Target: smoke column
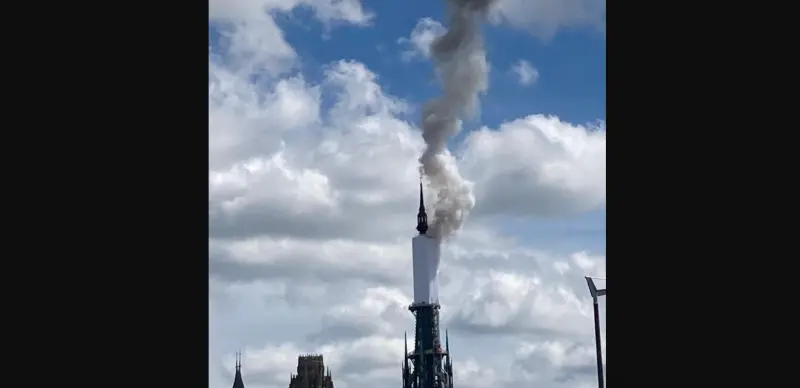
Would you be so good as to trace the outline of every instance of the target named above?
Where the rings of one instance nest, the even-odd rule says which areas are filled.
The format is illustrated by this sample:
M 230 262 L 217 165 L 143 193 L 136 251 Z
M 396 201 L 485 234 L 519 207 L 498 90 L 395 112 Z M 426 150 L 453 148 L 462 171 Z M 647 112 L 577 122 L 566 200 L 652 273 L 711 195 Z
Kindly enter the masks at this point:
M 427 102 L 423 108 L 422 117 L 422 133 L 426 146 L 420 160 L 424 174 L 428 177 L 430 186 L 438 193 L 438 199 L 434 206 L 434 213 L 431 232 L 434 237 L 446 238 L 460 228 L 469 211 L 475 206 L 475 200 L 470 184 L 461 177 L 455 166 L 446 164 L 447 141 L 461 129 L 461 117 L 475 115 L 478 111 L 478 95 L 488 89 L 488 67 L 480 29 L 480 25 L 488 10 L 495 0 L 447 0 L 449 29 L 432 43 L 430 51 L 443 85 L 442 95 Z

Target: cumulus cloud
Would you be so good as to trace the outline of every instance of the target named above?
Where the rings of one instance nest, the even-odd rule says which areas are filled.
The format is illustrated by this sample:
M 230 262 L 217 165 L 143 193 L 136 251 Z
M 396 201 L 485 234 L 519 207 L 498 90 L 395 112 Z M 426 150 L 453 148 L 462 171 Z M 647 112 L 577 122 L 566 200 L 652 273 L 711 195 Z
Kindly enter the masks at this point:
M 285 387 L 301 353 L 322 352 L 339 388 L 361 388 L 398 385 L 403 349 L 402 331 L 413 331 L 413 317 L 407 309 L 411 292 L 410 241 L 416 223 L 418 158 L 423 146 L 418 124 L 404 119 L 420 101 L 404 101 L 386 92 L 378 75 L 361 62 L 341 59 L 324 65 L 319 79 L 299 70 L 297 54 L 273 19 L 275 15 L 305 7 L 321 23 L 332 28 L 343 23 L 364 27 L 372 23 L 372 15 L 356 0 L 211 0 L 210 21 L 221 37 L 211 42 L 209 58 L 209 163 L 210 377 L 212 388 L 231 384 L 234 351 L 243 350 L 245 384 L 255 387 Z M 470 133 L 447 156 L 475 186 L 478 205 L 462 231 L 445 248 L 442 267 L 443 326 L 450 326 L 458 387 L 512 387 L 533 380 L 545 387 L 576 386 L 584 380 L 559 380 L 579 372 L 580 350 L 592 341 L 583 274 L 604 275 L 603 257 L 587 251 L 569 254 L 534 249 L 497 229 L 494 216 L 560 216 L 602 207 L 605 202 L 605 124 L 575 125 L 546 115 L 531 115 Z M 418 59 L 426 57 L 428 44 L 443 30 L 438 22 L 424 19 L 402 43 Z M 489 337 L 488 347 L 514 334 L 524 339 L 525 348 L 517 340 L 492 349 L 493 358 L 473 343 Z M 509 365 L 548 369 L 537 373 L 515 373 Z
M 528 61 L 524 60 L 519 60 L 512 65 L 510 69 L 511 73 L 515 75 L 520 85 L 524 86 L 528 86 L 533 84 L 537 81 L 539 77 L 539 73 L 537 69 Z
M 586 211 L 600 207 L 605 204 L 606 160 L 606 134 L 604 122 L 584 126 L 566 123 L 554 116 L 533 115 L 504 123 L 496 130 L 485 128 L 469 134 L 464 148 L 461 172 L 475 183 L 475 191 L 478 205 L 473 212 L 485 214 L 520 214 L 544 216 L 552 216 Z
M 464 361 L 454 365 L 454 382 L 457 382 L 459 387 L 470 388 L 481 388 L 497 386 L 498 382 L 502 380 L 500 373 L 492 367 L 478 361 L 474 358 L 469 358 Z
M 518 28 L 528 30 L 534 35 L 545 40 L 551 39 L 559 29 L 586 26 L 603 31 L 605 27 L 605 20 L 606 0 L 500 0 L 493 8 L 491 19 L 496 23 L 506 23 Z
M 264 279 L 303 279 L 309 281 L 334 281 L 340 278 L 369 280 L 378 284 L 397 283 L 405 278 L 406 274 L 402 271 L 410 267 L 407 261 L 408 249 L 402 243 L 388 244 L 369 243 L 350 240 L 327 240 L 317 243 L 311 243 L 306 240 L 283 238 L 277 239 L 265 236 L 241 240 L 212 240 L 210 246 L 210 277 L 229 281 L 252 281 Z
M 319 340 L 327 338 L 359 338 L 364 336 L 373 335 L 395 336 L 399 333 L 413 327 L 413 319 L 407 308 L 411 303 L 411 299 L 401 290 L 396 288 L 374 287 L 364 291 L 360 299 L 334 306 L 323 315 L 322 323 L 323 329 L 311 336 L 311 340 Z
M 414 202 L 417 162 L 422 143 L 416 127 L 394 116 L 405 107 L 403 102 L 384 95 L 373 74 L 360 63 L 339 62 L 332 66 L 324 83 L 307 91 L 292 91 L 266 100 L 261 108 L 243 103 L 245 115 L 231 118 L 234 108 L 227 105 L 243 100 L 230 98 L 221 106 L 212 106 L 210 132 L 213 141 L 210 152 L 210 232 L 213 237 L 241 237 L 264 234 L 328 238 L 399 236 L 408 228 L 407 212 L 398 211 Z M 549 216 L 589 210 L 605 204 L 605 123 L 588 126 L 572 125 L 550 116 L 534 115 L 502 124 L 498 130 L 483 129 L 470 134 L 464 144 L 459 167 L 466 178 L 474 182 L 478 203 L 475 213 L 523 213 Z M 296 111 L 307 113 L 303 119 L 281 120 L 281 114 L 275 116 L 274 125 L 267 126 L 261 121 L 276 105 L 289 105 Z M 339 99 L 324 117 L 309 114 L 318 112 L 320 91 Z M 278 84 L 298 86 L 305 84 L 295 78 L 291 81 Z M 376 218 L 382 220 L 380 229 L 374 226 Z M 215 98 L 224 93 L 213 91 L 211 98 Z M 212 82 L 212 89 L 223 90 Z
M 491 271 L 485 275 L 478 275 L 464 287 L 456 310 L 448 324 L 455 329 L 460 329 L 480 334 L 493 334 L 526 335 L 549 338 L 574 335 L 591 337 L 592 327 L 586 323 L 591 321 L 592 313 L 590 300 L 586 298 L 587 292 L 569 287 L 567 282 L 552 282 L 556 278 L 550 277 L 548 283 L 542 274 L 526 276 L 515 273 Z
M 547 387 L 569 387 L 592 381 L 593 337 L 588 294 L 582 275 L 586 273 L 604 275 L 603 258 L 580 252 L 567 257 L 548 257 L 530 252 L 512 252 L 509 258 L 519 264 L 525 261 L 537 262 L 532 266 L 517 265 L 517 272 L 472 270 L 473 266 L 460 266 L 446 272 L 453 274 L 467 273 L 474 278 L 464 277 L 461 282 L 453 282 L 444 288 L 443 296 L 448 302 L 443 308 L 442 330 L 449 328 L 451 345 L 454 350 L 456 378 L 460 386 L 479 388 L 490 386 L 513 387 L 518 384 L 536 382 Z M 260 387 L 281 387 L 295 366 L 297 354 L 317 352 L 324 354 L 327 365 L 333 368 L 337 383 L 349 387 L 385 386 L 397 381 L 397 364 L 402 358 L 402 331 L 413 331 L 413 319 L 407 309 L 410 299 L 410 287 L 373 286 L 360 289 L 343 284 L 332 284 L 312 291 L 317 301 L 294 306 L 286 296 L 294 291 L 289 284 L 304 283 L 299 276 L 287 282 L 273 281 L 213 287 L 213 294 L 225 289 L 226 296 L 215 295 L 216 309 L 212 318 L 211 333 L 229 332 L 226 343 L 211 345 L 225 347 L 214 367 L 223 376 L 231 376 L 232 354 L 235 349 L 245 349 L 245 376 L 248 384 Z M 566 264 L 568 272 L 561 274 L 554 269 L 554 263 Z M 490 259 L 486 254 L 466 260 L 470 262 Z M 407 344 L 412 347 L 413 333 Z
M 549 383 L 554 386 L 573 387 L 596 387 L 596 360 L 594 345 L 588 342 L 580 343 L 556 340 L 545 340 L 536 342 L 523 342 L 516 350 L 514 364 L 514 369 L 518 374 L 517 378 L 534 383 Z
M 211 150 L 211 166 L 226 165 L 226 152 L 240 155 L 238 163 L 227 168 L 210 171 L 210 234 L 215 237 L 244 237 L 250 234 L 280 234 L 330 238 L 369 234 L 394 238 L 408 228 L 408 221 L 400 218 L 398 209 L 415 202 L 417 174 L 416 158 L 423 144 L 412 125 L 394 116 L 406 110 L 404 102 L 383 94 L 374 74 L 361 63 L 342 61 L 331 65 L 322 84 L 311 87 L 311 91 L 287 93 L 287 98 L 296 97 L 292 102 L 283 102 L 278 97 L 271 101 L 287 104 L 305 115 L 301 122 L 285 126 L 278 119 L 274 126 L 257 124 L 260 114 L 251 113 L 239 118 L 251 124 L 231 127 L 232 120 L 216 121 L 217 108 L 225 115 L 235 107 L 212 107 L 211 133 L 223 138 L 236 139 Z M 337 101 L 324 116 L 317 111 L 322 95 Z M 377 218 L 381 220 L 385 229 L 374 229 Z
M 288 13 L 299 7 L 310 9 L 318 21 L 328 26 L 334 23 L 343 23 L 360 26 L 368 26 L 374 16 L 362 7 L 361 0 L 209 0 L 209 23 L 218 26 L 225 41 L 224 62 L 229 69 L 244 74 L 259 72 L 266 76 L 278 75 L 288 70 L 295 64 L 296 52 L 285 39 L 284 34 L 275 21 L 274 13 Z
M 445 27 L 439 22 L 427 17 L 419 20 L 411 33 L 409 37 L 403 37 L 398 39 L 398 44 L 405 48 L 401 53 L 401 58 L 407 62 L 416 59 L 425 59 L 430 57 L 430 47 L 434 40 L 445 33 Z

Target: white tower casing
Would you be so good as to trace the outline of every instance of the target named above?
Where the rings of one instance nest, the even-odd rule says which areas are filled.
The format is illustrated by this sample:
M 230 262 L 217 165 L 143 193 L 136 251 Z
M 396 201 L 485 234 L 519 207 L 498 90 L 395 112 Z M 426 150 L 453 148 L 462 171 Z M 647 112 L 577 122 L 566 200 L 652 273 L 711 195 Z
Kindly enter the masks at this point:
M 412 239 L 414 303 L 426 303 L 433 304 L 439 302 L 438 283 L 438 273 L 440 261 L 440 241 L 435 238 L 429 237 L 425 235 L 418 235 Z

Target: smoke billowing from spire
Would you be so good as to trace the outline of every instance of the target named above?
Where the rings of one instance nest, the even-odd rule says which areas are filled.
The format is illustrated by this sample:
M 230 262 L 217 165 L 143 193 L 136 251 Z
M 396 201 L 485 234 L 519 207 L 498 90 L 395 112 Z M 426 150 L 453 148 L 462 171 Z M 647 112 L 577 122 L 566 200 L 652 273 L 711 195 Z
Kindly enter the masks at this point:
M 461 126 L 461 117 L 478 113 L 478 95 L 488 89 L 488 68 L 480 28 L 480 24 L 494 0 L 446 0 L 448 8 L 449 30 L 432 43 L 430 51 L 443 84 L 443 94 L 439 97 L 428 101 L 423 109 L 422 131 L 426 147 L 420 159 L 425 174 L 428 178 L 430 184 L 438 193 L 439 198 L 434 207 L 433 220 L 431 227 L 432 234 L 437 237 L 447 237 L 460 228 L 469 211 L 474 207 L 475 199 L 470 186 L 460 175 L 455 166 L 446 164 L 447 141 L 459 131 Z

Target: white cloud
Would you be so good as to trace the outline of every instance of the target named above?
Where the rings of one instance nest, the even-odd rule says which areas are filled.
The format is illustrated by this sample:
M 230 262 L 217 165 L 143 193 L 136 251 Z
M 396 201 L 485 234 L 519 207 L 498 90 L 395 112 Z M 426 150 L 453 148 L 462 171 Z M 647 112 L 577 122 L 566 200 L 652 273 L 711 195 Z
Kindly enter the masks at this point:
M 210 16 L 228 35 L 231 43 L 223 49 L 213 43 L 209 61 L 210 380 L 213 388 L 231 384 L 234 351 L 244 349 L 244 377 L 247 387 L 285 387 L 301 353 L 321 352 L 338 388 L 361 388 L 398 385 L 403 351 L 402 331 L 413 331 L 413 318 L 407 308 L 411 291 L 410 246 L 417 204 L 417 160 L 423 145 L 417 124 L 403 119 L 414 104 L 387 94 L 375 73 L 358 61 L 336 61 L 324 66 L 322 80 L 315 81 L 295 69 L 298 56 L 272 18 L 272 14 L 307 6 L 323 24 L 367 25 L 371 18 L 358 1 L 308 0 L 210 1 Z M 580 350 L 592 342 L 585 274 L 604 276 L 604 257 L 589 253 L 566 254 L 533 249 L 495 229 L 493 215 L 565 215 L 600 207 L 605 203 L 605 131 L 563 122 L 555 117 L 532 115 L 468 134 L 453 156 L 463 175 L 475 183 L 477 206 L 465 229 L 446 246 L 442 267 L 443 326 L 450 325 L 458 387 L 511 387 L 535 379 L 543 387 L 579 386 L 584 376 L 570 367 L 583 365 Z M 406 41 L 421 57 L 442 26 L 432 20 L 422 21 Z M 512 363 L 547 369 L 535 375 L 514 373 Z M 524 338 L 525 346 L 514 352 L 520 341 L 503 342 L 510 332 Z M 557 381 L 563 376 L 576 376 L 575 384 Z M 485 348 L 477 345 L 483 338 L 490 338 Z M 251 76 L 256 70 L 261 77 L 255 82 Z M 546 363 L 537 354 L 549 355 Z
M 490 15 L 490 19 L 497 23 L 507 23 L 515 27 L 528 30 L 534 35 L 546 40 L 552 38 L 558 30 L 566 28 L 586 26 L 602 31 L 605 27 L 605 20 L 606 0 L 498 0 Z
M 532 115 L 527 117 L 504 123 L 496 130 L 484 128 L 469 135 L 463 151 L 462 172 L 466 177 L 476 183 L 475 190 L 478 204 L 474 213 L 494 214 L 554 216 L 591 210 L 605 204 L 606 160 L 606 140 L 605 123 L 601 122 L 595 125 L 583 126 L 566 123 L 553 116 Z
M 491 272 L 489 276 L 481 277 L 476 280 L 477 287 L 468 292 L 466 298 L 460 304 L 450 325 L 455 328 L 482 333 L 500 334 L 504 332 L 515 335 L 527 333 L 539 336 L 567 335 L 577 333 L 585 334 L 583 328 L 591 328 L 584 324 L 591 315 L 590 305 L 579 297 L 572 291 L 560 285 L 545 285 L 543 279 L 538 277 L 529 278 L 512 273 Z
M 528 86 L 534 84 L 539 78 L 539 73 L 537 69 L 533 67 L 529 61 L 520 60 L 513 64 L 510 70 L 513 74 L 517 76 L 518 81 L 520 85 L 524 86 Z
M 470 388 L 481 388 L 497 386 L 498 381 L 502 380 L 500 373 L 490 366 L 480 363 L 474 358 L 469 358 L 462 362 L 457 362 L 453 364 L 454 381 L 459 387 Z
M 253 281 L 261 279 L 302 279 L 308 281 L 333 281 L 338 278 L 357 279 L 379 283 L 398 283 L 405 278 L 404 270 L 409 266 L 406 259 L 408 252 L 403 244 L 371 243 L 354 240 L 327 240 L 316 242 L 294 238 L 277 238 L 264 236 L 242 240 L 212 240 L 210 247 L 211 260 L 210 269 L 210 276 L 229 281 Z
M 363 9 L 360 0 L 225 0 L 209 0 L 209 20 L 243 21 L 262 20 L 268 17 L 270 12 L 289 12 L 298 7 L 307 7 L 311 9 L 319 21 L 326 23 L 341 21 L 356 25 L 364 25 L 369 24 L 373 16 L 370 12 Z
M 395 336 L 399 333 L 413 327 L 413 319 L 407 308 L 411 302 L 410 298 L 399 288 L 374 287 L 364 291 L 359 299 L 339 304 L 329 309 L 323 316 L 322 322 L 323 330 L 312 335 L 313 339 L 360 337 L 367 335 Z
M 374 16 L 363 8 L 360 0 L 209 0 L 209 22 L 225 26 L 225 37 L 228 41 L 227 49 L 225 53 L 226 64 L 229 69 L 244 74 L 252 73 L 257 71 L 265 75 L 276 76 L 292 68 L 296 59 L 296 53 L 285 39 L 283 31 L 276 24 L 273 13 L 278 12 L 288 13 L 298 7 L 305 7 L 311 9 L 317 19 L 326 26 L 336 22 L 362 26 L 369 25 Z
M 284 125 L 277 119 L 274 126 L 257 122 L 269 108 L 243 103 L 244 109 L 224 105 L 211 107 L 211 135 L 229 139 L 227 146 L 211 146 L 210 199 L 211 235 L 217 237 L 241 237 L 250 234 L 270 233 L 294 236 L 351 237 L 355 235 L 396 238 L 401 231 L 408 230 L 407 215 L 396 211 L 405 204 L 414 203 L 417 169 L 416 158 L 423 144 L 413 127 L 395 116 L 406 108 L 403 102 L 384 95 L 373 74 L 360 63 L 342 61 L 334 64 L 327 70 L 325 81 L 306 92 L 285 93 L 286 98 L 294 97 L 294 101 L 285 103 L 306 114 L 303 122 Z M 337 101 L 323 118 L 318 110 L 321 93 Z M 250 125 L 226 126 L 239 123 L 233 120 L 217 120 L 218 111 L 225 115 L 232 111 L 240 111 L 239 119 Z M 228 154 L 241 155 L 239 161 L 231 167 L 215 170 L 213 166 L 230 164 Z M 378 219 L 382 220 L 381 227 L 376 229 L 373 222 Z M 302 85 L 299 80 L 292 85 Z
M 551 386 L 570 387 L 593 387 L 597 386 L 596 377 L 596 365 L 595 348 L 593 344 L 589 342 L 578 343 L 560 340 L 545 340 L 534 342 L 524 342 L 517 347 L 514 364 L 514 369 L 517 374 L 516 378 L 534 384 L 546 384 Z
M 429 58 L 430 54 L 430 46 L 436 38 L 444 34 L 445 29 L 441 23 L 430 18 L 425 17 L 419 20 L 409 37 L 403 37 L 398 39 L 398 44 L 405 48 L 401 53 L 401 58 L 407 62 L 416 59 L 422 59 Z
M 212 349 L 219 361 L 212 365 L 220 375 L 220 381 L 230 384 L 232 351 L 242 348 L 245 352 L 244 375 L 248 386 L 273 387 L 286 386 L 289 374 L 296 366 L 296 355 L 306 353 L 321 353 L 333 371 L 336 385 L 356 388 L 392 385 L 399 379 L 398 366 L 403 354 L 402 331 L 413 332 L 413 319 L 408 310 L 410 287 L 351 287 L 352 279 L 304 282 L 303 277 L 295 277 L 285 282 L 273 281 L 224 286 L 226 295 L 215 296 L 217 310 L 211 315 Z M 513 387 L 521 383 L 534 383 L 547 387 L 570 387 L 594 380 L 593 337 L 588 292 L 581 276 L 584 268 L 603 276 L 602 258 L 579 253 L 559 260 L 529 252 L 516 251 L 509 254 L 520 270 L 515 273 L 489 270 L 473 272 L 473 266 L 451 263 L 447 273 L 473 275 L 445 286 L 443 298 L 449 302 L 443 306 L 442 329 L 449 329 L 457 384 L 468 388 Z M 289 284 L 308 284 L 323 283 L 322 287 L 312 291 L 315 300 L 306 299 L 295 305 L 288 297 L 292 291 Z M 569 263 L 571 274 L 556 275 L 554 270 L 538 267 L 558 260 Z M 492 260 L 484 254 L 471 260 Z M 413 345 L 413 334 L 409 334 L 408 347 Z M 519 265 L 524 261 L 533 261 L 533 266 Z M 221 289 L 213 287 L 212 293 Z

